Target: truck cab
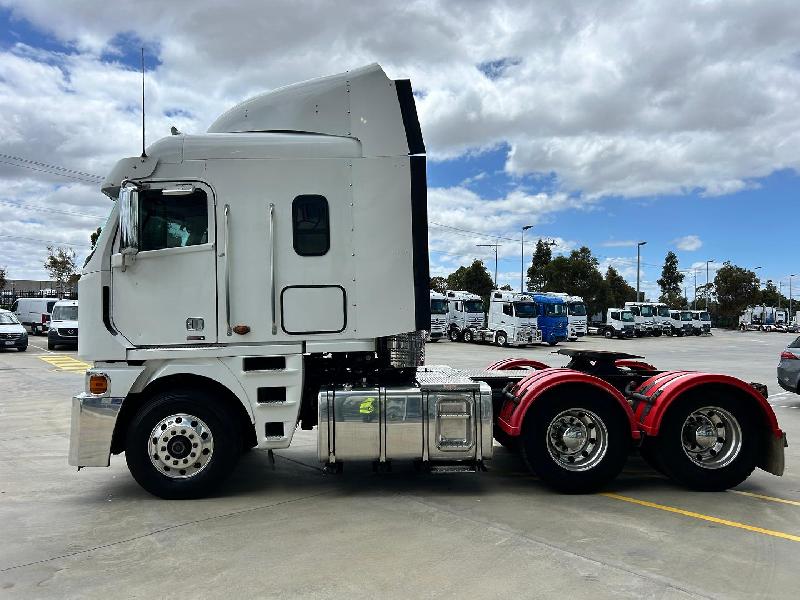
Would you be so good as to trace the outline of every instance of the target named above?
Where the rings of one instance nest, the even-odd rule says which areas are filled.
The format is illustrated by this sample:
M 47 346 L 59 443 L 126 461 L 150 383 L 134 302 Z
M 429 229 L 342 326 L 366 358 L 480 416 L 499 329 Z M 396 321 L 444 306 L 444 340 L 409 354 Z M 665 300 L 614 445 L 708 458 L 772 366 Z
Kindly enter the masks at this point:
M 483 328 L 485 321 L 484 305 L 481 297 L 470 292 L 459 290 L 446 290 L 445 295 L 448 302 L 448 336 L 451 341 L 464 341 L 464 335 L 467 330 Z
M 428 334 L 428 340 L 432 342 L 436 342 L 440 339 L 447 336 L 448 306 L 448 300 L 444 295 L 434 291 L 430 291 L 430 310 L 431 314 L 430 327 Z
M 710 313 L 704 310 L 699 312 L 700 319 L 702 326 L 703 333 L 707 334 L 711 334 L 712 327 Z
M 703 333 L 703 322 L 701 318 L 701 311 L 697 310 L 691 310 L 692 320 L 692 331 L 694 335 L 698 336 Z
M 692 315 L 690 310 L 682 311 L 672 310 L 670 313 L 670 321 L 673 335 L 680 337 L 693 334 Z
M 607 308 L 605 321 L 602 325 L 601 332 L 606 339 L 619 338 L 633 338 L 635 335 L 635 318 L 631 310 L 627 308 Z
M 490 297 L 490 304 L 488 316 L 488 327 L 489 333 L 498 345 L 524 346 L 530 344 L 536 343 L 542 339 L 539 333 L 539 311 L 538 306 L 532 295 L 502 290 L 492 290 Z
M 656 330 L 654 323 L 653 311 L 652 306 L 648 303 L 626 302 L 624 307 L 632 312 L 635 319 L 635 332 L 637 337 L 653 335 Z M 658 334 L 660 335 L 660 329 Z
M 654 333 L 660 331 L 662 335 L 670 335 L 671 333 L 670 310 L 665 303 L 651 303 L 653 312 L 654 326 Z
M 561 292 L 546 292 L 547 295 L 561 298 L 565 301 L 568 318 L 568 340 L 574 341 L 581 337 L 587 335 L 588 329 L 586 304 L 580 296 L 574 296 Z
M 541 332 L 542 341 L 553 347 L 560 342 L 568 339 L 568 319 L 566 303 L 563 298 L 545 294 L 533 294 L 532 297 L 538 307 L 538 327 Z

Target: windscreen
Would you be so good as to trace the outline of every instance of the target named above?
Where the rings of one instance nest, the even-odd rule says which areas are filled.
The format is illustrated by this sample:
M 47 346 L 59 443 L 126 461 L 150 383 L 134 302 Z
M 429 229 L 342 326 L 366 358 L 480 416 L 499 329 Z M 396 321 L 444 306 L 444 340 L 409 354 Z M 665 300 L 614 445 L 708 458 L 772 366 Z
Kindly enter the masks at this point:
M 516 316 L 522 318 L 532 318 L 537 316 L 537 311 L 536 304 L 531 302 L 515 302 L 514 304 L 515 312 Z
M 53 310 L 51 319 L 54 321 L 78 321 L 78 306 L 56 306 Z
M 448 310 L 448 304 L 447 300 L 439 299 L 431 299 L 430 304 L 431 314 L 446 314 Z
M 633 312 L 625 310 L 627 311 L 622 311 L 620 320 L 623 322 L 634 322 L 634 317 Z
M 700 319 L 703 321 L 710 321 L 710 314 L 707 312 L 704 311 L 700 313 Z
M 646 317 L 651 317 L 653 316 L 653 312 L 652 307 L 646 305 L 641 307 L 641 316 Z
M 16 318 L 12 313 L 0 313 L 0 325 L 6 325 L 19 324 L 19 322 Z
M 687 311 L 685 311 L 680 313 L 681 321 L 691 321 L 693 320 L 691 312 Z
M 47 311 L 49 313 L 51 313 L 52 312 L 56 301 L 50 301 L 46 303 Z
M 545 303 L 544 305 L 543 303 L 544 313 L 547 316 L 562 316 L 566 315 L 565 308 L 565 304 L 557 304 Z
M 658 306 L 657 308 L 657 312 L 658 316 L 663 317 L 670 317 L 670 312 L 667 306 Z
M 581 302 L 574 302 L 568 304 L 569 314 L 575 316 L 587 316 L 586 308 L 585 304 Z
M 483 305 L 482 301 L 478 300 L 468 300 L 464 302 L 464 311 L 470 313 L 483 313 Z

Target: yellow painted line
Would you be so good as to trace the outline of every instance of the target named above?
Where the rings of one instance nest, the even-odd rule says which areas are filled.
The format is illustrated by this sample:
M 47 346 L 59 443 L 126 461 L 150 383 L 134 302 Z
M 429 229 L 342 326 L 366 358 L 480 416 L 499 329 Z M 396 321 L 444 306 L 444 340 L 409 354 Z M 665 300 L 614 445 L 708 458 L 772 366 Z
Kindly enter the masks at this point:
M 49 355 L 47 356 L 39 356 L 40 359 L 63 371 L 78 372 L 82 372 L 90 368 L 91 365 L 82 361 L 78 360 L 66 355 Z
M 733 490 L 729 490 L 736 494 L 780 503 L 783 503 L 800 507 L 800 501 L 791 500 L 774 497 L 769 496 L 745 491 Z
M 689 517 L 714 523 L 780 538 L 796 542 L 800 542 L 800 536 L 763 528 L 699 513 L 629 497 L 612 493 L 601 493 L 600 495 L 610 498 L 622 501 Z

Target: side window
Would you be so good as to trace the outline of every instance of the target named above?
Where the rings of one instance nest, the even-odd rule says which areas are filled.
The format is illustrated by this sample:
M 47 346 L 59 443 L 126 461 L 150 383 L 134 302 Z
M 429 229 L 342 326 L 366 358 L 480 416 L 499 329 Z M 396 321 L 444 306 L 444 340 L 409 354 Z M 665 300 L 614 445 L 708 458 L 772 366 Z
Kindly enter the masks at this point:
M 18 310 L 18 307 L 19 301 L 17 300 L 15 300 L 11 308 L 11 312 L 15 312 L 15 314 Z
M 204 244 L 208 242 L 208 206 L 206 193 L 201 190 L 195 190 L 192 194 L 176 196 L 163 196 L 159 190 L 144 191 L 140 196 L 139 207 L 140 251 L 156 250 Z
M 513 312 L 512 307 L 510 303 L 504 303 L 503 306 L 503 312 L 504 314 L 509 316 L 513 316 Z
M 46 312 L 51 314 L 55 305 L 55 301 L 50 301 L 46 303 Z
M 330 247 L 330 233 L 329 212 L 327 199 L 320 195 L 301 195 L 294 199 L 292 205 L 293 243 L 295 252 L 301 256 L 321 256 L 326 254 Z
M 461 307 L 461 303 L 460 301 L 456 301 L 455 304 L 455 310 L 460 312 L 462 310 Z
M 611 319 L 614 320 L 619 320 L 620 316 L 620 313 L 618 312 L 612 312 L 611 315 Z

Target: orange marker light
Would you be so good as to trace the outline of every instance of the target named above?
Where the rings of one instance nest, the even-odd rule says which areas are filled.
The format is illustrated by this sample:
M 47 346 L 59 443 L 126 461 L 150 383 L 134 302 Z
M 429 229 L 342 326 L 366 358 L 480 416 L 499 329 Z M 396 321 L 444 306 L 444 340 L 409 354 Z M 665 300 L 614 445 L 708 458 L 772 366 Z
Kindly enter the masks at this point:
M 108 382 L 107 378 L 103 375 L 96 375 L 94 374 L 89 376 L 89 393 L 96 395 L 101 395 L 106 393 L 108 388 Z

